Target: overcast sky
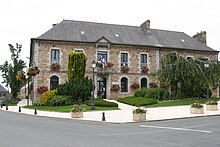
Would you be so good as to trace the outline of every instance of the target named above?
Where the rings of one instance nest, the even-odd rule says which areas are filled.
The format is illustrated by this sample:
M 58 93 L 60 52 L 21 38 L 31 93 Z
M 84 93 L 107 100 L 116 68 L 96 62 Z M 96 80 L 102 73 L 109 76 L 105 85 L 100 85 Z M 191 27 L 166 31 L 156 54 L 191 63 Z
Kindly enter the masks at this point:
M 3 64 L 6 60 L 10 60 L 10 54 L 8 44 L 14 44 L 18 43 L 22 44 L 22 59 L 28 62 L 29 53 L 30 47 L 30 38 L 36 38 L 51 28 L 53 24 L 61 22 L 63 19 L 68 20 L 75 20 L 106 23 L 138 26 L 147 19 L 151 20 L 151 28 L 184 32 L 191 36 L 201 31 L 207 31 L 207 43 L 209 47 L 220 51 L 220 37 L 218 36 L 220 33 L 220 0 L 59 0 L 0 0 L 0 64 Z

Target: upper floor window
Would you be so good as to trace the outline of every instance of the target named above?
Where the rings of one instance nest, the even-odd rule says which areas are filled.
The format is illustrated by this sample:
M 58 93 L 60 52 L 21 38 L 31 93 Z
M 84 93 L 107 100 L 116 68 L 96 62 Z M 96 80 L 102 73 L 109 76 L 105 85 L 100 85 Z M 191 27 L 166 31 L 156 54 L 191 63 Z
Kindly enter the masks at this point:
M 107 52 L 105 51 L 98 51 L 97 56 L 97 61 L 100 61 L 104 63 L 107 63 Z
M 140 54 L 140 67 L 142 68 L 143 67 L 147 67 L 147 54 Z
M 83 51 L 85 50 L 76 48 L 75 50 L 74 48 L 74 52 L 85 52 Z
M 60 50 L 58 49 L 52 49 L 51 52 L 51 63 L 59 63 L 60 55 Z
M 128 63 L 128 53 L 121 53 L 121 66 L 129 64 Z

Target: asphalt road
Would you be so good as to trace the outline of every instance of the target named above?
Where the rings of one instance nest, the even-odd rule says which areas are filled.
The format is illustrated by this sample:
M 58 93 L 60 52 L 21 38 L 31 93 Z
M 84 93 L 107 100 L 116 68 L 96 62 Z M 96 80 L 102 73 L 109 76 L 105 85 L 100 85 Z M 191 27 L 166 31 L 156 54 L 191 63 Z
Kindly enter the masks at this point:
M 64 119 L 50 118 L 34 116 L 9 112 L 0 111 L 0 147 L 149 147 L 153 146 L 158 147 L 197 147 L 220 147 L 220 116 L 205 117 L 197 118 L 164 121 L 137 123 L 117 124 L 98 122 L 83 121 Z

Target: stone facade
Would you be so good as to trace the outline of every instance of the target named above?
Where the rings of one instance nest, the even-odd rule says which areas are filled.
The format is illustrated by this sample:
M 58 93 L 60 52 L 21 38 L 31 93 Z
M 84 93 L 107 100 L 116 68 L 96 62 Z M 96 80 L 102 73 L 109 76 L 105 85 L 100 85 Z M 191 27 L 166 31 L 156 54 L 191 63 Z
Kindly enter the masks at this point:
M 48 89 L 50 89 L 51 79 L 49 79 L 53 76 L 57 76 L 59 80 L 59 84 L 65 83 L 67 80 L 68 58 L 68 54 L 72 52 L 77 50 L 81 50 L 85 53 L 87 58 L 86 67 L 86 75 L 92 78 L 92 68 L 91 64 L 93 60 L 97 60 L 97 55 L 98 51 L 103 51 L 107 53 L 108 61 L 112 63 L 113 65 L 109 71 L 105 72 L 99 71 L 95 68 L 95 97 L 99 96 L 100 89 L 100 84 L 99 80 L 106 80 L 104 90 L 105 94 L 103 98 L 114 99 L 121 97 L 124 97 L 133 95 L 135 90 L 129 86 L 133 83 L 137 83 L 141 86 L 141 79 L 146 77 L 147 86 L 148 88 L 150 82 L 154 81 L 156 82 L 152 75 L 160 68 L 159 62 L 161 57 L 166 53 L 170 51 L 178 51 L 181 55 L 185 57 L 200 58 L 207 58 L 210 60 L 217 60 L 217 52 L 205 52 L 189 50 L 179 49 L 166 49 L 158 47 L 145 47 L 129 46 L 113 45 L 109 44 L 104 47 L 100 47 L 96 44 L 88 43 L 83 43 L 65 42 L 55 41 L 33 40 L 32 45 L 34 48 L 34 52 L 32 52 L 32 62 L 38 66 L 41 71 L 40 74 L 35 77 L 32 77 L 33 83 L 33 90 L 32 92 L 35 102 L 39 101 L 40 94 L 38 93 L 36 89 L 41 86 L 48 86 Z M 60 69 L 57 71 L 53 71 L 50 69 L 51 61 L 51 49 L 57 49 L 60 51 L 59 58 Z M 121 53 L 128 53 L 128 67 L 131 69 L 126 73 L 121 73 Z M 127 78 L 127 92 L 121 92 L 121 88 L 117 91 L 112 91 L 110 87 L 114 84 L 121 86 L 121 80 L 123 77 Z M 146 73 L 142 73 L 140 65 L 140 54 L 147 54 L 147 66 L 150 70 Z

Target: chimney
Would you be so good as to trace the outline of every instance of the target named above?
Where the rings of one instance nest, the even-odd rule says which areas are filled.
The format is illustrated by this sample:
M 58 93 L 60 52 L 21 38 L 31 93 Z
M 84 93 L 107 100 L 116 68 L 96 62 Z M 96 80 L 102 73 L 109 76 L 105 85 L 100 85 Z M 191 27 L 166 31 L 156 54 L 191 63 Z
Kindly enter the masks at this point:
M 141 26 L 145 31 L 150 32 L 150 20 L 149 20 L 145 21 L 145 22 L 141 24 Z
M 199 34 L 198 31 L 196 35 L 193 35 L 193 39 L 194 38 L 199 41 L 206 45 L 207 44 L 206 37 L 206 31 L 201 31 Z

